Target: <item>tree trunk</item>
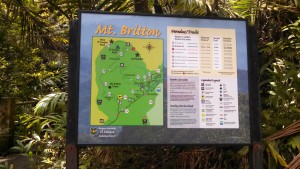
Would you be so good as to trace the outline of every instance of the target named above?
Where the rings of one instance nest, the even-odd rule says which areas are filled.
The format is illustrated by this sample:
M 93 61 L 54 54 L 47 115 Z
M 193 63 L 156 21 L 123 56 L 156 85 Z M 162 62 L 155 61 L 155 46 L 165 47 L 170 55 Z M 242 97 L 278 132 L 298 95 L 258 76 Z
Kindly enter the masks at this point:
M 134 4 L 135 12 L 138 13 L 150 13 L 149 9 L 148 8 L 148 0 L 134 0 Z
M 0 96 L 0 153 L 2 152 L 6 152 L 10 148 L 12 147 L 14 142 L 13 139 L 13 118 L 15 107 L 15 100 L 11 98 L 1 98 Z

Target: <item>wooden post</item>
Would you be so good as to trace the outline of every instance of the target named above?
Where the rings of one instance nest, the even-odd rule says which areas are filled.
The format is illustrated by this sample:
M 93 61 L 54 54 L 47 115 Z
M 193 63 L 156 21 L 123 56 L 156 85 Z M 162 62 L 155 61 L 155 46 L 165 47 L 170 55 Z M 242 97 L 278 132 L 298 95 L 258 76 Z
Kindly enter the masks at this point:
M 250 148 L 250 168 L 255 169 L 263 169 L 263 147 L 262 143 L 258 142 L 260 143 L 253 143 L 253 144 Z
M 13 126 L 13 118 L 15 107 L 15 99 L 7 97 L 3 98 L 0 98 L 0 152 L 4 153 L 12 147 L 14 142 Z
M 78 67 L 78 49 L 78 21 L 73 19 L 70 23 L 70 27 L 69 50 L 69 54 L 68 85 L 69 83 L 68 92 L 68 113 L 67 122 L 66 145 L 66 168 L 69 169 L 74 169 L 78 168 L 79 161 L 79 157 L 77 143 L 77 126 L 78 98 L 78 94 L 76 91 L 78 88 L 78 75 L 79 74 L 75 73 Z
M 260 98 L 259 95 L 259 66 L 257 49 L 257 45 L 256 28 L 252 26 L 249 26 L 248 33 L 248 51 L 249 57 L 248 62 L 250 66 L 249 66 L 247 71 L 252 72 L 252 76 L 249 76 L 249 103 L 250 111 L 251 141 L 252 143 L 250 147 L 249 160 L 250 164 L 250 168 L 255 169 L 263 169 L 263 147 L 262 143 L 261 124 Z
M 66 149 L 66 168 L 69 169 L 76 169 L 80 167 L 78 167 L 79 163 L 79 157 L 78 146 L 77 148 L 76 144 L 67 144 Z

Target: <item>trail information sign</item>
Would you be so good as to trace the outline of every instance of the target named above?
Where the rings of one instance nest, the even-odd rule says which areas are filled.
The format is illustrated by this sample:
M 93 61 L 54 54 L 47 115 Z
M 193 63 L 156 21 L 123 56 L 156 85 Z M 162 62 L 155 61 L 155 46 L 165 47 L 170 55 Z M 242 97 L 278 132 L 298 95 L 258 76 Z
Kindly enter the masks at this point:
M 213 19 L 190 17 L 180 17 L 107 13 L 79 12 L 78 39 L 73 43 L 78 52 L 70 70 L 75 79 L 74 92 L 70 106 L 72 111 L 77 112 L 75 121 L 77 145 L 151 144 L 248 144 L 252 143 L 251 134 L 251 102 L 249 98 L 251 86 L 248 69 L 249 61 L 247 20 L 233 19 Z

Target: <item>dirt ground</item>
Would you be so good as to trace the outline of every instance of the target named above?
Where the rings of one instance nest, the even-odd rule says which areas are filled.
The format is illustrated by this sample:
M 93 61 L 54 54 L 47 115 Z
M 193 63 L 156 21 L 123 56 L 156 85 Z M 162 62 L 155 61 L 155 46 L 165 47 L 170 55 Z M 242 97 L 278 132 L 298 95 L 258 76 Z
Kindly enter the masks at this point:
M 6 156 L 4 157 L 0 156 L 0 164 L 4 164 L 7 160 L 8 164 L 13 164 L 13 169 L 30 169 L 29 165 L 30 163 L 28 159 L 29 158 L 21 155 L 8 155 L 10 156 Z

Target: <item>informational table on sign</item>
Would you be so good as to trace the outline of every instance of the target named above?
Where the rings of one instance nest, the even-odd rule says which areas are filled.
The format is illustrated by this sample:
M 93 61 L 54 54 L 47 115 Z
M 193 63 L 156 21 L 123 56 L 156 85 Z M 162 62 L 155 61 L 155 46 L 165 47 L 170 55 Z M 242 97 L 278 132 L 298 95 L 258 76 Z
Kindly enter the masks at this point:
M 168 114 L 167 116 L 168 128 L 239 128 L 237 70 L 236 47 L 236 34 L 234 29 L 216 29 L 187 27 L 167 27 L 167 37 L 168 41 L 167 46 L 168 50 L 167 54 L 168 64 L 168 69 L 167 73 L 168 81 Z

